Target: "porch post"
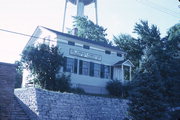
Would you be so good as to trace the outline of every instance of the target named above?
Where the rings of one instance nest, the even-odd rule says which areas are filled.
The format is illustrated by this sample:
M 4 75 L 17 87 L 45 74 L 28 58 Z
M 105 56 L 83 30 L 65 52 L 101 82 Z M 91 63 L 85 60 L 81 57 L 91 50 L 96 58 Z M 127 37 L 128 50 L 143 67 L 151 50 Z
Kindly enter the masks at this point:
M 132 68 L 130 65 L 130 82 L 132 80 L 131 76 Z
M 123 63 L 122 66 L 122 80 L 124 83 L 124 72 Z

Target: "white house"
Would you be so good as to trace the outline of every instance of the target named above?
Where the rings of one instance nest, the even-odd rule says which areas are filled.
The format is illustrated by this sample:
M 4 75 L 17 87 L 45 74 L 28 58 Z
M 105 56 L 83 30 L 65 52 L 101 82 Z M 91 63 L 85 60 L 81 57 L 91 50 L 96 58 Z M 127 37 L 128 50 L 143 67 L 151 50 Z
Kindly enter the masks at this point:
M 125 52 L 116 47 L 100 42 L 98 42 L 78 37 L 77 36 L 64 33 L 44 27 L 40 26 L 38 26 L 27 44 L 25 48 L 36 45 L 38 43 L 44 43 L 50 45 L 57 45 L 60 51 L 61 54 L 62 52 L 64 56 L 66 60 L 66 61 L 63 67 L 59 72 L 59 73 L 64 72 L 67 74 L 71 74 L 71 80 L 73 87 L 78 87 L 83 88 L 86 92 L 91 93 L 106 94 L 107 92 L 106 88 L 105 87 L 107 82 L 111 80 L 118 80 L 122 82 L 123 83 L 131 80 L 131 70 L 133 66 L 133 65 L 129 60 L 125 60 L 124 58 Z M 24 78 L 23 83 L 23 87 L 28 82 Z

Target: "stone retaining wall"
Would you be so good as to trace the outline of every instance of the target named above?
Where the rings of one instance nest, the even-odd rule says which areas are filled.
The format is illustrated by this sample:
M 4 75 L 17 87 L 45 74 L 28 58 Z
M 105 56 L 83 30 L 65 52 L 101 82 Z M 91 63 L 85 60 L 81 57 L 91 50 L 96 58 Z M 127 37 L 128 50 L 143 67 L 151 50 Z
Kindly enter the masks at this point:
M 11 118 L 11 112 L 13 111 L 11 111 L 13 107 L 13 100 L 14 88 L 16 72 L 16 66 L 14 64 L 2 63 L 0 61 L 0 120 L 10 120 Z
M 40 120 L 122 120 L 126 117 L 127 113 L 127 100 L 108 98 L 92 96 L 81 95 L 69 93 L 66 93 L 52 92 L 40 89 L 30 88 L 26 88 L 22 89 L 16 89 L 15 91 L 15 95 L 21 100 L 25 107 L 30 108 L 29 113 L 33 116 L 33 120 L 37 119 Z M 25 110 L 28 111 L 28 109 Z

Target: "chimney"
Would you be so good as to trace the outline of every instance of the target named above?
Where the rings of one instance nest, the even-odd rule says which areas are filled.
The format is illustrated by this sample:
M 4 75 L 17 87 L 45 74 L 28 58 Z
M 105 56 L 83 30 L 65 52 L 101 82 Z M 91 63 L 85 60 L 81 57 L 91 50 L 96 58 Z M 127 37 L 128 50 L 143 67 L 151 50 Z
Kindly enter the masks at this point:
M 78 34 L 78 28 L 73 28 L 72 31 L 72 35 L 73 35 L 77 36 Z

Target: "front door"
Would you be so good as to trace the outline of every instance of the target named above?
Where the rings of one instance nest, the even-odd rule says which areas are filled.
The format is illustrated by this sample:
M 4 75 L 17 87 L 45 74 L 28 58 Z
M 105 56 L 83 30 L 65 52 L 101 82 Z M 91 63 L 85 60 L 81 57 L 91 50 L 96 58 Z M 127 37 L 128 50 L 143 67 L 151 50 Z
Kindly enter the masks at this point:
M 113 79 L 115 80 L 119 80 L 122 81 L 123 76 L 122 75 L 122 71 L 121 67 L 114 67 L 114 73 L 113 77 L 114 75 Z

